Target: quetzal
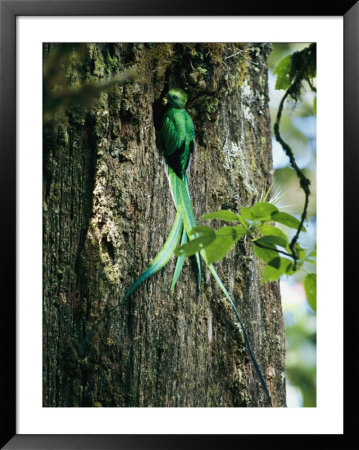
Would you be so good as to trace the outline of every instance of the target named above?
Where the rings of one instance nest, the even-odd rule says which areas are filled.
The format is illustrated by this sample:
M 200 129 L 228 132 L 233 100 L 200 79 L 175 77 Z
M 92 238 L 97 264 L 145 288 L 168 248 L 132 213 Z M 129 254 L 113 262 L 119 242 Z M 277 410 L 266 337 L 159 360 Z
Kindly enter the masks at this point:
M 168 237 L 161 249 L 147 269 L 135 282 L 127 292 L 119 304 L 123 303 L 140 284 L 165 266 L 172 256 L 181 239 L 181 244 L 187 242 L 188 238 L 193 239 L 196 235 L 190 235 L 190 231 L 197 225 L 189 193 L 188 182 L 188 174 L 195 146 L 195 135 L 193 121 L 185 108 L 187 101 L 187 96 L 185 92 L 179 89 L 170 89 L 164 99 L 168 106 L 163 118 L 162 124 L 159 133 L 159 146 L 167 164 L 169 180 L 173 199 L 177 210 L 173 225 Z M 232 306 L 242 330 L 249 353 L 269 403 L 272 404 L 267 387 L 250 345 L 249 339 L 237 309 L 231 297 L 219 277 L 212 264 L 207 263 L 205 249 L 201 250 L 201 255 L 209 269 Z M 179 256 L 173 277 L 171 289 L 173 289 L 182 269 L 185 256 Z M 199 276 L 199 286 L 201 282 L 201 260 L 200 255 L 196 254 Z
M 185 109 L 187 96 L 184 91 L 177 89 L 170 89 L 163 101 L 168 107 L 164 115 L 159 133 L 158 144 L 166 162 L 171 191 L 177 212 L 169 236 L 161 249 L 147 269 L 135 282 L 127 292 L 121 302 L 125 301 L 128 296 L 144 281 L 166 265 L 173 255 L 182 235 L 181 244 L 187 243 L 188 233 L 196 225 L 188 188 L 188 175 L 195 144 L 195 137 L 193 121 Z M 170 289 L 173 289 L 180 274 L 185 259 L 185 255 L 178 258 Z M 199 276 L 199 287 L 201 283 L 201 260 L 199 254 L 196 254 Z

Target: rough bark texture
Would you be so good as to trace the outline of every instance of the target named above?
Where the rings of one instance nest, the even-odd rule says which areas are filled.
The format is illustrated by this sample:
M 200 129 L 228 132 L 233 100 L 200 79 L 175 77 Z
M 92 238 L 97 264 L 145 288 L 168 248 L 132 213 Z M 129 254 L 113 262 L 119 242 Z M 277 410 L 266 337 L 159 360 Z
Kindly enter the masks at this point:
M 189 97 L 188 110 L 195 123 L 197 145 L 190 173 L 190 189 L 196 216 L 220 209 L 236 211 L 259 200 L 261 193 L 270 186 L 272 178 L 271 144 L 266 59 L 271 47 L 265 44 L 130 44 L 44 45 L 45 80 L 44 85 L 44 173 L 43 196 L 44 206 L 43 273 L 44 289 L 43 324 L 43 406 L 97 406 L 178 407 L 264 406 L 266 401 L 230 305 L 206 268 L 200 296 L 196 296 L 197 272 L 195 262 L 188 259 L 174 292 L 169 290 L 174 267 L 174 260 L 140 287 L 124 305 L 106 318 L 85 346 L 81 344 L 96 322 L 118 302 L 140 273 L 145 269 L 161 247 L 171 227 L 175 213 L 162 158 L 156 147 L 155 127 L 161 114 L 160 100 L 170 85 L 186 88 Z M 254 351 L 268 384 L 274 406 L 285 406 L 285 346 L 283 322 L 278 282 L 261 285 L 261 264 L 256 258 L 249 240 L 238 244 L 216 267 L 222 280 L 233 296 L 247 329 Z M 132 70 L 127 80 L 107 85 L 97 93 L 96 84 L 127 71 Z M 60 97 L 56 98 L 54 86 L 60 84 Z

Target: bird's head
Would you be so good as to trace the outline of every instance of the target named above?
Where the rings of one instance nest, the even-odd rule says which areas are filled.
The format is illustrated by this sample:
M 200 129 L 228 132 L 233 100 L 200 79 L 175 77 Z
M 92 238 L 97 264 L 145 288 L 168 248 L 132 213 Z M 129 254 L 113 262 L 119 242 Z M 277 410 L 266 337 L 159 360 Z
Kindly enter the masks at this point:
M 164 104 L 168 103 L 170 107 L 173 107 L 179 109 L 184 109 L 187 101 L 187 95 L 183 90 L 179 89 L 170 89 L 165 96 L 163 100 L 164 100 Z

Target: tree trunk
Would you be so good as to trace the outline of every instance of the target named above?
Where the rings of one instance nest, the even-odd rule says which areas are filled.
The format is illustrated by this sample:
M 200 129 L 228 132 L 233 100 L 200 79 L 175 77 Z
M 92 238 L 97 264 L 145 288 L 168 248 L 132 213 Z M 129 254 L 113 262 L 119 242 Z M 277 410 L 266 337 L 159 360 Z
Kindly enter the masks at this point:
M 272 183 L 271 137 L 268 104 L 267 69 L 266 60 L 271 47 L 266 44 L 44 44 L 44 118 L 43 313 L 43 406 L 179 407 L 266 406 L 266 400 L 231 307 L 209 272 L 205 269 L 201 293 L 197 295 L 197 268 L 192 258 L 188 259 L 174 291 L 169 291 L 176 259 L 140 286 L 123 305 L 98 323 L 99 319 L 115 306 L 135 280 L 147 267 L 164 243 L 174 219 L 175 211 L 162 158 L 156 146 L 156 132 L 161 116 L 161 99 L 170 86 L 185 88 L 188 94 L 187 110 L 193 118 L 196 132 L 196 147 L 190 173 L 190 190 L 196 216 L 221 209 L 239 210 L 256 202 Z M 247 329 L 252 346 L 267 383 L 274 406 L 285 406 L 285 339 L 278 282 L 261 285 L 261 263 L 255 258 L 251 241 L 241 241 L 216 267 L 223 282 L 233 297 Z

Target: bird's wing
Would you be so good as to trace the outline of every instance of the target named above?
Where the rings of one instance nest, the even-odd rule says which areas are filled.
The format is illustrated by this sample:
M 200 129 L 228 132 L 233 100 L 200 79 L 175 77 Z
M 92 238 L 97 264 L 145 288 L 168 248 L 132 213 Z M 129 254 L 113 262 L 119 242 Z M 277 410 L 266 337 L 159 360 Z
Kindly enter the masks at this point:
M 193 123 L 189 115 L 184 110 L 182 114 L 178 113 L 175 117 L 173 114 L 165 117 L 160 132 L 161 147 L 168 164 L 180 178 L 183 178 L 186 173 L 188 172 L 192 154 L 194 150 L 194 134 Z M 187 122 L 189 117 L 190 123 Z
M 166 116 L 162 124 L 160 132 L 162 149 L 166 158 L 181 149 L 185 140 L 184 126 L 182 134 L 180 131 L 180 124 L 176 123 L 172 116 Z

